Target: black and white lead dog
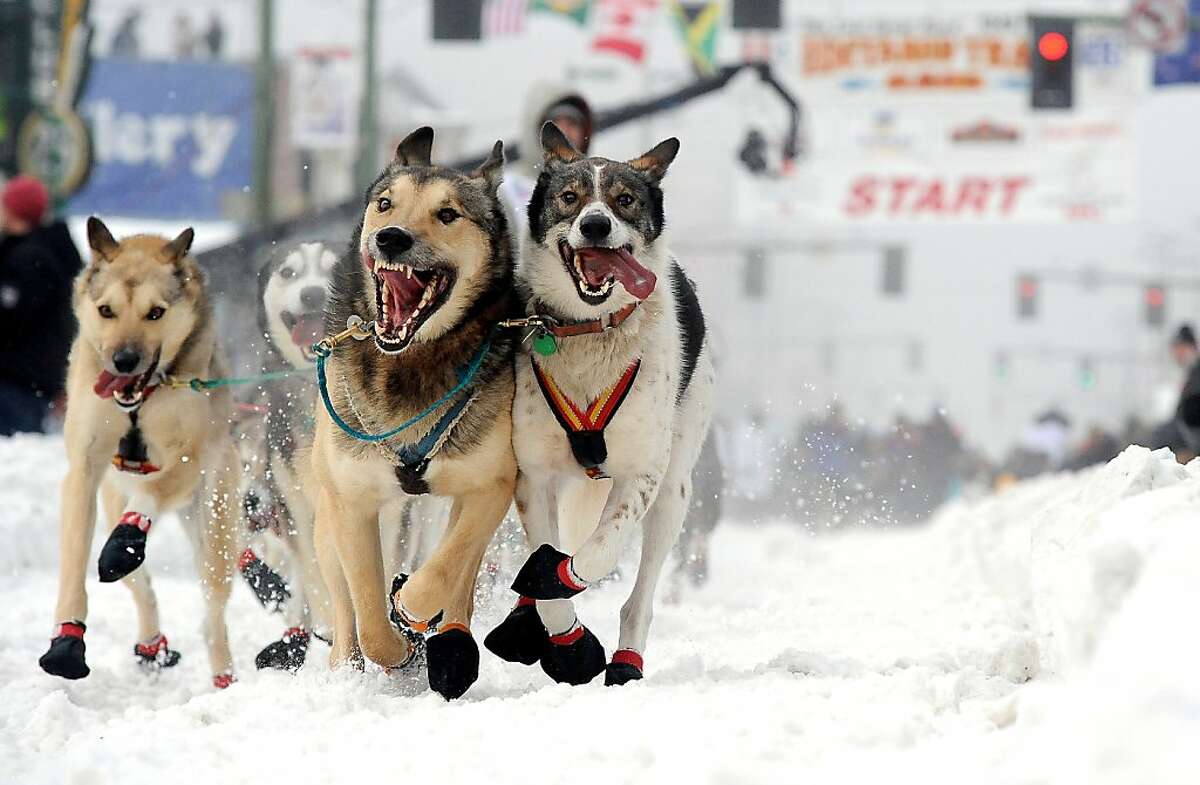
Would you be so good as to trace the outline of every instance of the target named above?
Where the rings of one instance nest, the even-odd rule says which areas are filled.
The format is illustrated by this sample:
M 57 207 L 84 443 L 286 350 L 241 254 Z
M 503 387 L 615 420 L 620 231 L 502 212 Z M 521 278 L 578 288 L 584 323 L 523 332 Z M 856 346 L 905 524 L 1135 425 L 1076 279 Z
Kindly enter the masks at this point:
M 547 319 L 528 352 L 518 357 L 514 418 L 514 445 L 519 467 L 516 503 L 533 552 L 512 584 L 520 596 L 514 609 L 485 643 L 506 661 L 537 663 L 556 681 L 582 685 L 606 670 L 606 684 L 622 684 L 641 677 L 655 589 L 665 561 L 680 531 L 692 493 L 692 471 L 709 427 L 714 381 L 702 314 L 693 286 L 665 245 L 662 181 L 680 146 L 673 137 L 628 163 L 581 155 L 554 125 L 542 127 L 543 166 L 528 208 L 530 232 L 525 238 L 517 277 L 529 312 Z M 619 647 L 607 665 L 603 645 L 578 621 L 570 598 L 612 572 L 627 536 L 641 526 L 641 559 L 633 591 L 621 610 Z

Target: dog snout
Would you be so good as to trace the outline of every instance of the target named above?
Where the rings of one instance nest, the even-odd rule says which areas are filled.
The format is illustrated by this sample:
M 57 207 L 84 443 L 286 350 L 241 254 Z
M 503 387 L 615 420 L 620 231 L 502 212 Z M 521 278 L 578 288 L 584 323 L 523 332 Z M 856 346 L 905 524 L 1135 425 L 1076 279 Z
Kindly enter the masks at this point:
M 375 242 L 380 251 L 389 257 L 401 254 L 410 249 L 414 243 L 413 235 L 403 229 L 393 226 L 379 230 L 375 236 Z
M 123 374 L 130 374 L 137 368 L 141 361 L 141 354 L 137 348 L 127 346 L 118 349 L 113 354 L 112 359 L 113 365 L 117 372 Z
M 612 229 L 612 223 L 608 217 L 600 213 L 591 213 L 583 217 L 580 221 L 579 229 L 584 238 L 592 242 L 598 242 L 608 237 Z
M 315 286 L 309 286 L 301 290 L 300 295 L 300 301 L 304 309 L 311 312 L 321 310 L 324 308 L 326 297 L 324 288 Z

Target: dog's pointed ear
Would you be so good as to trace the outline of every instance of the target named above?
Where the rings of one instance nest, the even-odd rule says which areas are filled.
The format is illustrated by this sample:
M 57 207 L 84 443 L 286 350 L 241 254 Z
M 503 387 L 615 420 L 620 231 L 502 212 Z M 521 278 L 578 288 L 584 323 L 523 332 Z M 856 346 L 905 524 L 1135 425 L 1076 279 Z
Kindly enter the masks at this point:
M 677 138 L 673 137 L 663 141 L 641 156 L 628 162 L 630 166 L 649 175 L 655 183 L 661 181 L 679 151 L 680 143 Z
M 547 122 L 542 126 L 540 138 L 545 162 L 553 162 L 570 163 L 582 159 L 583 155 L 576 149 L 562 131 L 553 122 Z
M 87 221 L 87 233 L 89 246 L 93 251 L 96 260 L 111 261 L 118 248 L 118 244 L 107 227 L 102 220 L 95 216 L 90 216 Z
M 424 126 L 412 132 L 400 142 L 396 149 L 395 162 L 403 166 L 430 166 L 432 146 L 434 137 L 434 130 L 428 126 Z
M 193 228 L 189 227 L 183 230 L 176 238 L 165 245 L 163 249 L 164 254 L 172 261 L 177 262 L 183 259 L 188 253 L 194 239 L 194 232 Z
M 498 140 L 494 145 L 487 159 L 469 175 L 471 178 L 483 180 L 487 185 L 490 191 L 495 191 L 502 182 L 505 159 L 503 142 Z

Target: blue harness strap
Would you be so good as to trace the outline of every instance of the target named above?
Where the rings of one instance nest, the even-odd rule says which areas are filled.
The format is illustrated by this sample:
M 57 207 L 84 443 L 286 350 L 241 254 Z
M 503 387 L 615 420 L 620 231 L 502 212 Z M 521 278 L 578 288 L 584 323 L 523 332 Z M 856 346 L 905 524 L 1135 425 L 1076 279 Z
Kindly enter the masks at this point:
M 407 444 L 395 448 L 395 452 L 401 462 L 407 466 L 412 467 L 425 461 L 433 456 L 437 452 L 448 433 L 461 417 L 475 396 L 469 394 L 464 396 L 451 407 L 446 413 L 442 415 L 432 428 L 424 437 L 414 444 Z
M 347 423 L 337 412 L 329 394 L 325 364 L 326 356 L 317 353 L 317 368 L 318 386 L 324 406 L 332 421 L 344 432 L 356 440 L 375 443 L 386 441 L 423 420 L 468 387 L 478 373 L 491 346 L 492 339 L 490 333 L 474 357 L 465 369 L 458 371 L 459 381 L 454 387 L 420 413 L 384 433 L 371 434 L 360 431 Z M 462 413 L 461 408 L 457 415 L 447 420 L 445 414 L 434 428 L 434 432 L 445 421 L 444 433 Z M 448 414 L 458 407 L 465 408 L 473 396 L 467 394 Z M 435 447 L 438 440 L 434 440 Z

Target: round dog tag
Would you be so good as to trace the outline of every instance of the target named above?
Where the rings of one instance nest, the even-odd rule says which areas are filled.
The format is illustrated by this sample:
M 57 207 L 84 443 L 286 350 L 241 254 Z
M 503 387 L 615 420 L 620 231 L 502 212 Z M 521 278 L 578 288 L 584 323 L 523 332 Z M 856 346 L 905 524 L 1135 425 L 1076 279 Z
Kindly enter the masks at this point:
M 557 350 L 557 342 L 555 337 L 551 334 L 543 332 L 535 336 L 532 344 L 534 351 L 543 356 L 548 356 L 554 354 Z

